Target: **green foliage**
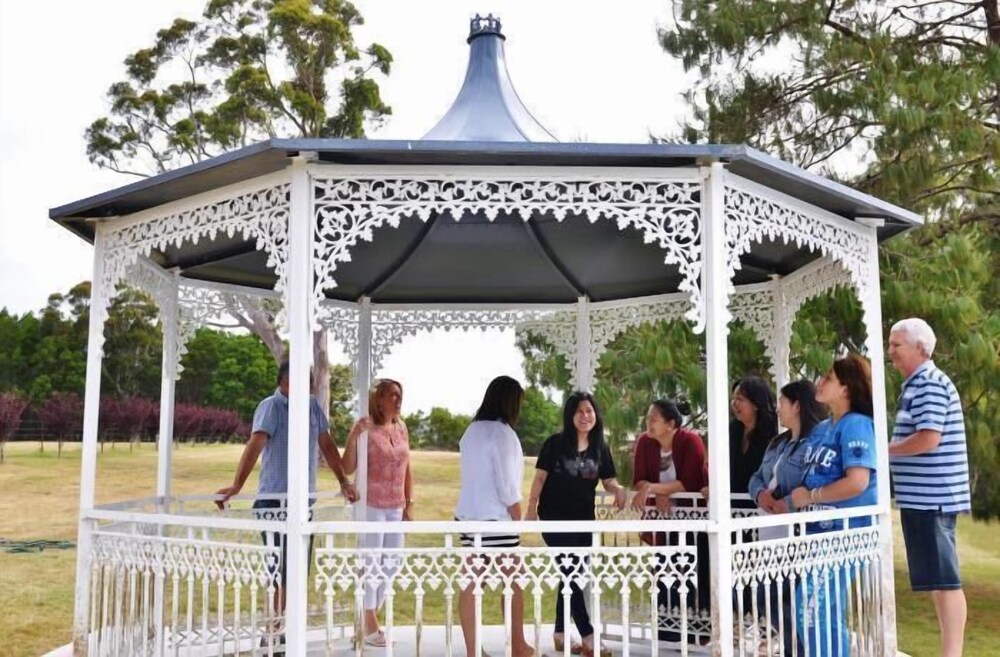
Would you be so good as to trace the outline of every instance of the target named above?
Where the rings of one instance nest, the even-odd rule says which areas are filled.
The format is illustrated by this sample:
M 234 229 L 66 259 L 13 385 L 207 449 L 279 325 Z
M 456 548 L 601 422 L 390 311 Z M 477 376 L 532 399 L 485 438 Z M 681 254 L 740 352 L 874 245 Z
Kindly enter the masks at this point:
M 51 295 L 46 306 L 38 312 L 17 317 L 0 309 L 0 362 L 3 372 L 0 376 L 0 390 L 21 390 L 35 404 L 55 393 L 84 393 L 89 313 L 90 284 L 85 282 L 74 286 L 68 293 Z M 149 298 L 140 292 L 125 288 L 111 305 L 105 329 L 105 357 L 102 370 L 102 386 L 105 392 L 116 395 L 137 395 L 156 398 L 159 392 L 161 360 L 161 340 L 159 328 L 155 325 L 156 311 Z
M 36 406 L 55 394 L 84 395 L 90 284 L 85 282 L 74 286 L 68 293 L 51 295 L 46 306 L 37 312 L 18 316 L 0 308 L 0 392 L 21 392 Z M 184 370 L 176 384 L 177 403 L 235 411 L 248 422 L 259 401 L 272 393 L 276 386 L 277 367 L 271 354 L 257 337 L 202 328 L 189 341 L 181 363 Z M 102 374 L 102 393 L 105 397 L 158 399 L 160 394 L 162 358 L 162 339 L 155 307 L 147 295 L 125 287 L 111 304 L 105 327 L 105 341 Z M 334 435 L 345 436 L 351 425 L 350 406 L 353 400 L 350 370 L 345 365 L 331 367 L 331 425 Z
M 884 245 L 880 256 L 884 334 L 896 320 L 915 315 L 927 319 L 938 335 L 937 364 L 953 378 L 964 400 L 971 466 L 974 513 L 983 518 L 1000 516 L 1000 409 L 1000 320 L 997 309 L 1000 256 L 1000 114 L 1000 12 L 997 2 L 843 2 L 782 0 L 762 2 L 684 0 L 676 4 L 674 24 L 660 31 L 663 48 L 701 75 L 686 95 L 693 115 L 683 134 L 690 141 L 746 143 L 789 161 L 840 180 L 860 190 L 916 210 L 934 222 Z M 792 371 L 806 376 L 826 368 L 837 344 L 861 347 L 864 334 L 856 298 L 846 290 L 806 303 L 796 319 L 792 344 Z M 889 405 L 893 405 L 900 383 L 898 373 L 887 371 Z
M 414 449 L 433 449 L 457 451 L 461 437 L 471 421 L 471 417 L 463 414 L 454 414 L 449 410 L 438 407 L 433 407 L 428 415 L 418 411 L 403 418 L 410 435 L 411 445 Z
M 255 336 L 231 334 L 201 327 L 188 343 L 187 350 L 181 361 L 183 371 L 177 384 L 176 395 L 178 402 L 197 404 L 236 410 L 244 419 L 249 420 L 260 400 L 273 393 L 276 386 L 277 367 L 267 348 Z
M 1000 35 L 997 3 L 872 1 L 784 0 L 765 2 L 683 0 L 676 5 L 675 24 L 660 31 L 662 46 L 701 76 L 686 95 L 694 115 L 685 132 L 688 139 L 746 143 L 799 165 L 847 181 L 856 188 L 938 218 L 963 222 L 1000 220 L 1000 189 L 997 164 L 1000 153 L 1000 110 L 996 102 L 1000 77 Z M 868 169 L 861 176 L 856 169 L 859 161 Z
M 99 166 L 134 175 L 149 175 L 143 168 L 159 173 L 268 138 L 319 137 L 364 138 L 366 124 L 381 122 L 392 110 L 383 103 L 374 74 L 388 75 L 393 58 L 387 49 L 375 42 L 362 49 L 355 42 L 352 29 L 364 23 L 359 11 L 347 0 L 209 0 L 199 20 L 178 19 L 158 32 L 152 45 L 124 58 L 126 77 L 108 88 L 109 114 L 94 121 L 85 133 L 88 158 Z
M 342 446 L 354 422 L 352 410 L 354 401 L 353 378 L 350 368 L 345 365 L 333 365 L 330 369 L 330 399 L 329 418 L 331 435 L 341 439 Z
M 516 430 L 521 440 L 524 452 L 528 455 L 537 455 L 546 439 L 554 433 L 559 432 L 562 428 L 562 410 L 560 406 L 549 399 L 542 390 L 534 386 L 528 386 L 525 391 L 523 406 Z

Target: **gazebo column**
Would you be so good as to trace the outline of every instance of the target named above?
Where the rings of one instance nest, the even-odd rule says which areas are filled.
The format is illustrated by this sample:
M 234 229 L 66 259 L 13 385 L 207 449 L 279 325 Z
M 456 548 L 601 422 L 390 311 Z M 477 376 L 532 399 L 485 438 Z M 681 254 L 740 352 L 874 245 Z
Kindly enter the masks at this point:
M 79 509 L 80 509 L 76 559 L 77 563 L 73 629 L 73 647 L 75 656 L 89 654 L 89 619 L 91 575 L 91 545 L 95 522 L 89 517 L 95 506 L 95 486 L 101 382 L 105 320 L 108 302 L 106 298 L 107 292 L 104 288 L 105 229 L 101 223 L 96 223 L 95 228 L 90 314 L 89 319 L 82 441 Z
M 703 273 L 702 282 L 705 301 L 707 377 L 709 480 L 709 517 L 713 527 L 709 536 L 711 584 L 712 654 L 717 657 L 731 654 L 733 642 L 731 503 L 730 499 L 728 427 L 728 354 L 727 339 L 729 315 L 728 307 L 728 291 L 727 244 L 725 228 L 724 166 L 717 162 L 704 169 L 702 204 Z
M 791 322 L 788 316 L 787 301 L 785 297 L 782 278 L 778 275 L 772 275 L 772 301 L 773 329 L 771 335 L 767 337 L 769 354 L 772 360 L 772 369 L 776 390 L 776 397 L 781 388 L 789 382 L 789 361 L 791 330 Z
M 369 389 L 371 384 L 372 328 L 372 308 L 370 298 L 363 296 L 359 302 L 358 325 L 358 350 L 354 383 L 354 387 L 358 397 L 355 415 L 360 418 L 368 414 Z M 354 505 L 355 520 L 362 521 L 366 518 L 367 498 L 367 469 L 368 445 L 366 432 L 359 438 L 357 471 L 355 477 L 356 488 L 360 496 L 359 502 Z
M 288 655 L 306 655 L 308 568 L 308 521 L 309 473 L 310 369 L 312 362 L 312 314 L 309 309 L 313 298 L 313 236 L 314 230 L 313 193 L 305 155 L 293 158 L 291 181 L 286 294 L 290 339 L 288 472 L 286 532 L 287 558 L 287 580 L 283 582 L 286 598 L 285 628 Z
M 165 305 L 160 310 L 163 345 L 162 350 L 161 385 L 158 442 L 158 458 L 156 494 L 159 499 L 162 513 L 169 511 L 171 489 L 175 396 L 177 373 L 177 344 L 179 312 L 178 303 L 179 280 L 176 272 L 171 278 L 166 298 L 160 301 Z
M 578 298 L 577 309 L 576 338 L 575 375 L 575 385 L 578 390 L 592 392 L 595 365 L 592 361 L 591 352 L 591 339 L 592 335 L 590 322 L 589 301 L 585 295 Z
M 877 228 L 883 224 L 883 220 L 861 218 L 858 222 L 867 226 L 870 232 L 868 257 L 869 275 L 874 283 L 867 286 L 862 303 L 866 333 L 865 343 L 872 370 L 872 391 L 877 453 L 877 471 L 880 475 L 877 489 L 879 513 L 878 521 L 881 563 L 879 567 L 883 642 L 886 654 L 895 656 L 897 649 L 892 521 L 890 493 L 886 386 L 881 301 L 880 296 Z

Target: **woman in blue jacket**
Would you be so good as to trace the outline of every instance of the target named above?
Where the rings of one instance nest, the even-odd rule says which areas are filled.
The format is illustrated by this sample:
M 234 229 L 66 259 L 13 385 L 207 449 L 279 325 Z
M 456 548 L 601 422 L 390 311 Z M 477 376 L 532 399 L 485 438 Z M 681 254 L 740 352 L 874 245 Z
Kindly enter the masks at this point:
M 818 432 L 807 441 L 805 460 L 806 471 L 802 486 L 792 490 L 791 501 L 796 508 L 847 508 L 877 504 L 876 446 L 873 419 L 871 371 L 869 362 L 858 354 L 835 360 L 832 368 L 821 379 L 817 389 L 817 400 L 827 405 L 831 411 L 830 431 Z M 809 641 L 809 654 L 816 657 L 848 655 L 850 647 L 846 618 L 846 596 L 851 587 L 850 574 L 846 569 L 828 567 L 828 572 L 802 579 L 798 591 L 799 604 L 797 611 L 800 636 Z M 807 524 L 808 535 L 843 529 L 843 521 L 825 521 Z M 869 516 L 850 520 L 849 528 L 865 527 L 871 524 Z
M 805 476 L 805 457 L 807 450 L 803 448 L 807 442 L 819 440 L 821 434 L 829 430 L 826 408 L 816 400 L 815 386 L 805 379 L 786 384 L 781 390 L 778 398 L 777 411 L 780 422 L 787 430 L 774 438 L 769 444 L 760 467 L 751 477 L 748 488 L 750 496 L 761 510 L 768 514 L 783 513 L 796 510 L 791 497 L 791 492 L 801 486 Z M 764 610 L 766 597 L 770 597 L 771 625 L 776 632 L 783 632 L 784 654 L 791 656 L 803 653 L 801 637 L 793 637 L 792 597 L 794 592 L 786 579 L 781 585 L 781 595 L 779 600 L 779 585 L 773 581 L 768 590 L 760 590 L 758 596 L 758 610 Z M 758 539 L 763 540 L 788 537 L 788 527 L 760 528 Z

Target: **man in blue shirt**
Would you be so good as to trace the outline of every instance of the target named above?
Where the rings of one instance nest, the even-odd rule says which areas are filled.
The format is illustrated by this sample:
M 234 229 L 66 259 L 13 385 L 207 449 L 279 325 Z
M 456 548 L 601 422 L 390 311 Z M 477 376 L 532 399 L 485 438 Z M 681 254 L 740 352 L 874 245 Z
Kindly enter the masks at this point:
M 277 388 L 274 394 L 261 401 L 254 414 L 251 434 L 242 455 L 232 484 L 217 491 L 216 505 L 223 510 L 228 500 L 240 492 L 262 453 L 263 457 L 254 509 L 258 509 L 258 517 L 277 520 L 285 519 L 284 501 L 288 488 L 287 468 L 288 460 L 288 426 L 289 362 L 284 362 L 279 366 Z M 310 397 L 309 474 L 309 492 L 314 493 L 316 489 L 317 447 L 338 480 L 342 493 L 351 502 L 358 500 L 357 490 L 346 476 L 338 449 L 330 435 L 327 417 L 317 400 Z M 278 566 L 284 580 L 287 551 L 283 533 L 275 536 L 263 536 L 267 545 L 281 545 L 281 560 Z M 285 609 L 283 587 L 279 584 L 276 591 L 276 609 Z
M 888 353 L 893 365 L 904 377 L 889 454 L 897 504 L 899 508 L 912 590 L 931 592 L 942 635 L 942 657 L 958 657 L 962 653 L 967 610 L 965 597 L 961 587 L 955 532 L 957 514 L 971 511 L 968 464 L 963 412 L 958 392 L 950 379 L 930 360 L 937 340 L 930 326 L 922 319 L 910 318 L 896 323 L 890 331 Z

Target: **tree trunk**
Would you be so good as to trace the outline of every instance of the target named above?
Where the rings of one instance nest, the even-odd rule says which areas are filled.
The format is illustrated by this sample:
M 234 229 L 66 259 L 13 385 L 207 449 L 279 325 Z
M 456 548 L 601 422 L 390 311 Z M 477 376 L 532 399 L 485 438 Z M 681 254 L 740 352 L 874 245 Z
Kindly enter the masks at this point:
M 250 312 L 248 318 L 234 312 L 234 317 L 242 324 L 261 339 L 279 365 L 285 357 L 285 348 L 272 317 L 264 311 L 255 310 Z
M 327 332 L 324 328 L 313 332 L 313 361 L 311 385 L 312 391 L 325 414 L 329 419 L 330 405 L 330 366 L 328 354 L 328 347 Z

